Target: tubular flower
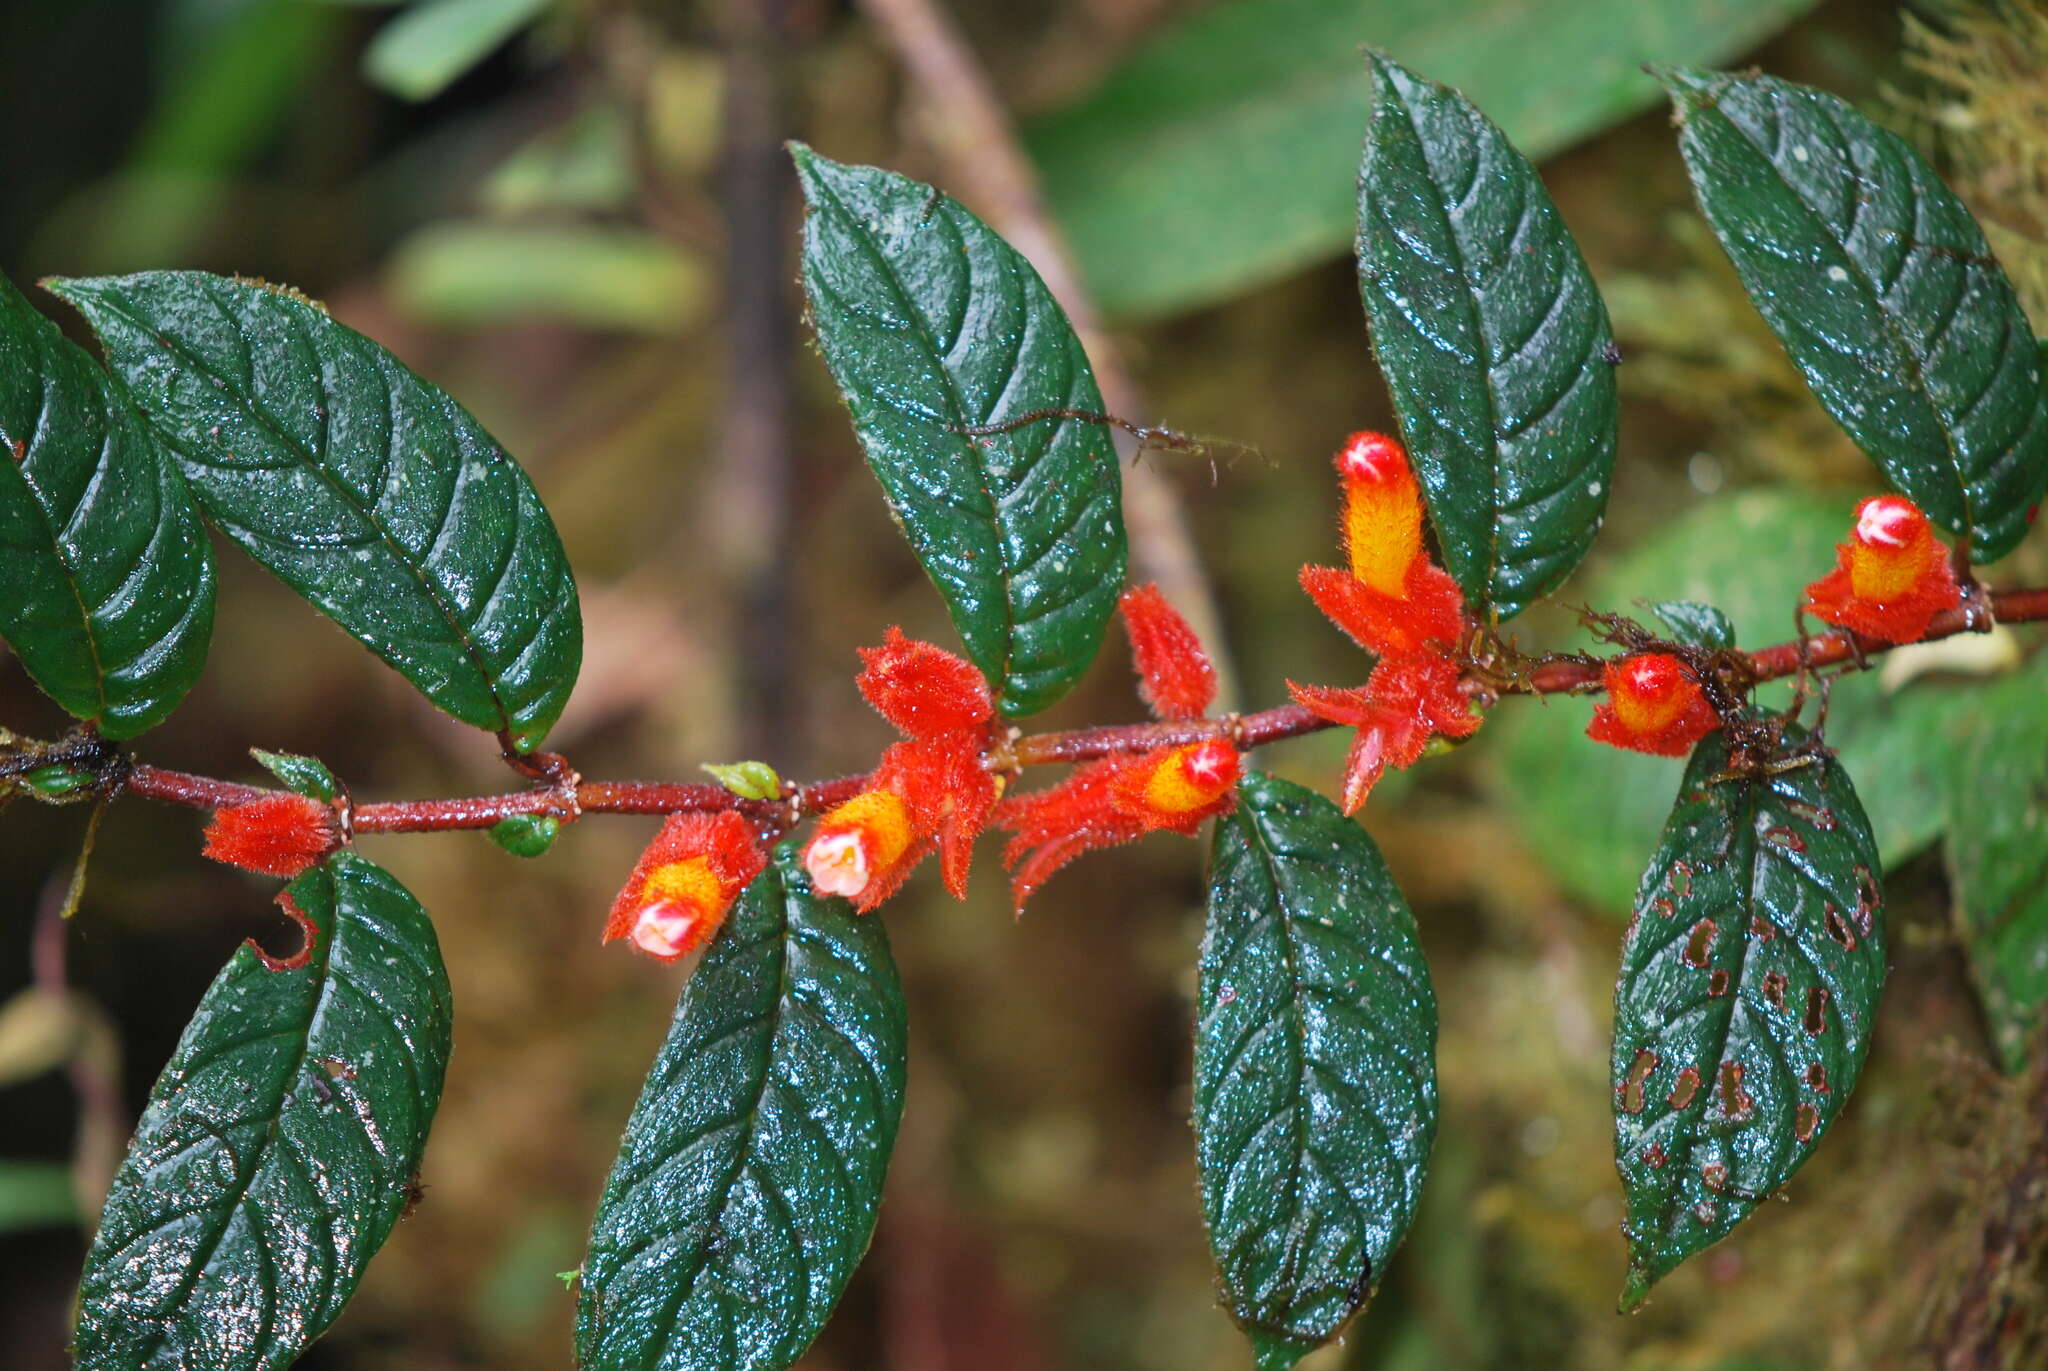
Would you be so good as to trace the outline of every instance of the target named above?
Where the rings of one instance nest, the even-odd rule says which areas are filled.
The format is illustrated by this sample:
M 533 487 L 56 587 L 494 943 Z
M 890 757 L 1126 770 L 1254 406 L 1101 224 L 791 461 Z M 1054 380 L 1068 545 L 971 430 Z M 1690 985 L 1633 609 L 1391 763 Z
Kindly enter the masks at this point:
M 1241 765 L 1237 747 L 1222 737 L 1106 757 L 1081 766 L 1057 786 L 1002 801 L 995 809 L 993 823 L 1014 835 L 1004 849 L 1004 864 L 1012 873 L 1013 905 L 1020 914 L 1029 895 L 1058 869 L 1086 851 L 1126 843 L 1160 829 L 1192 836 L 1203 821 L 1232 807 Z M 1142 697 L 1157 718 L 1180 721 L 1200 720 L 1213 702 L 1216 689 L 1214 669 L 1194 632 L 1152 584 L 1127 590 L 1120 605 L 1131 642 Z
M 1721 727 L 1719 718 L 1696 681 L 1677 658 L 1664 653 L 1646 653 L 1609 663 L 1603 668 L 1608 700 L 1597 707 L 1586 736 L 1613 746 L 1663 756 L 1684 756 L 1703 737 Z
M 1197 637 L 1183 617 L 1169 605 L 1155 583 L 1125 590 L 1120 600 L 1120 608 L 1131 643 L 1134 665 L 1141 679 L 1140 694 L 1159 719 L 1185 721 L 1202 718 L 1213 703 L 1217 688 L 1215 670 Z
M 1922 639 L 1933 616 L 1962 602 L 1945 550 L 1924 513 L 1911 501 L 1893 494 L 1868 498 L 1858 504 L 1851 540 L 1837 545 L 1838 567 L 1806 588 L 1806 609 L 1832 624 L 1887 642 L 1906 643 Z
M 319 862 L 340 845 L 333 808 L 308 797 L 292 793 L 278 793 L 245 804 L 219 809 L 205 831 L 204 856 L 263 875 L 293 878 Z
M 628 939 L 638 949 L 660 960 L 677 960 L 706 945 L 719 929 L 733 901 L 766 865 L 767 859 L 749 823 L 736 812 L 671 814 L 640 858 L 613 904 L 602 941 Z
M 964 899 L 973 846 L 998 798 L 1001 784 L 982 764 L 995 712 L 985 681 L 971 663 L 934 645 L 907 638 L 891 626 L 881 647 L 860 649 L 864 667 L 857 682 L 864 697 L 907 737 L 884 752 L 869 788 L 824 816 L 803 860 L 817 892 L 847 896 L 865 914 L 894 892 L 922 858 L 939 850 L 944 881 L 951 894 Z
M 1432 736 L 1466 737 L 1482 723 L 1460 689 L 1460 666 L 1442 654 L 1382 658 L 1363 688 L 1346 689 L 1287 683 L 1295 700 L 1320 718 L 1358 729 L 1350 749 L 1342 791 L 1343 811 L 1349 815 L 1361 809 L 1386 768 L 1405 769 L 1421 757 Z
M 1463 632 L 1463 602 L 1456 583 L 1428 558 L 1422 541 L 1423 509 L 1419 487 L 1400 443 L 1385 435 L 1363 431 L 1352 435 L 1334 459 L 1344 492 L 1343 539 L 1349 565 L 1345 570 L 1314 566 L 1303 567 L 1299 581 L 1321 611 L 1365 649 L 1383 657 L 1452 648 Z
M 1232 808 L 1241 768 L 1240 754 L 1230 742 L 1219 738 L 1105 758 L 1081 766 L 1057 786 L 1007 800 L 996 811 L 996 825 L 1015 834 L 1004 849 L 1004 865 L 1012 871 L 1013 907 L 1020 913 L 1031 894 L 1061 867 L 1087 851 L 1130 842 L 1159 829 L 1193 836 L 1202 822 Z

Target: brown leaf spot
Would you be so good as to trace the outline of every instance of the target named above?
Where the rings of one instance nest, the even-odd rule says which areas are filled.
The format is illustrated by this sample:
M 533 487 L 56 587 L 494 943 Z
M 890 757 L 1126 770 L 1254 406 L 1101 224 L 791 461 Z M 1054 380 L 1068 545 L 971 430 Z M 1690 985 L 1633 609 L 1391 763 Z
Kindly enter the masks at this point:
M 1825 988 L 1818 986 L 1809 988 L 1805 1013 L 1802 1021 L 1805 1031 L 1811 1036 L 1819 1036 L 1826 1028 L 1826 1006 L 1828 994 Z
M 1702 1225 L 1708 1225 L 1712 1223 L 1714 1216 L 1714 1208 L 1710 1201 L 1703 1200 L 1690 1211 L 1694 1220 Z
M 1730 973 L 1723 969 L 1717 969 L 1711 973 L 1709 983 L 1709 998 L 1717 998 L 1723 996 L 1728 992 L 1730 984 Z
M 1683 1109 L 1690 1105 L 1696 1096 L 1700 1085 L 1700 1074 L 1697 1068 L 1686 1067 L 1680 1073 L 1668 1097 L 1667 1103 L 1671 1109 Z
M 1659 896 L 1651 905 L 1651 909 L 1658 917 L 1667 919 L 1672 917 L 1676 911 L 1676 905 L 1671 898 Z
M 1838 907 L 1831 903 L 1826 906 L 1825 915 L 1825 925 L 1828 935 L 1846 950 L 1854 951 L 1858 945 L 1857 937 Z
M 1800 800 L 1786 801 L 1786 807 L 1796 816 L 1821 831 L 1833 831 L 1837 826 L 1837 821 L 1833 811 L 1827 808 L 1817 807 Z
M 16 440 L 11 442 L 10 446 L 13 458 L 17 464 L 25 463 L 27 452 L 27 445 L 25 440 Z
M 1689 862 L 1679 861 L 1672 864 L 1667 876 L 1667 883 L 1674 896 L 1680 899 L 1688 898 L 1692 891 L 1694 868 Z
M 1718 1163 L 1707 1163 L 1702 1167 L 1701 1174 L 1703 1182 L 1709 1189 L 1718 1193 L 1726 1192 L 1729 1171 L 1725 1165 Z
M 1761 916 L 1753 916 L 1750 931 L 1752 936 L 1759 942 L 1768 942 L 1776 936 L 1775 927 Z
M 1856 925 L 1865 937 L 1870 936 L 1874 926 L 1874 918 L 1882 902 L 1881 889 L 1872 871 L 1866 866 L 1860 864 L 1853 868 L 1858 887 L 1858 899 L 1854 914 Z
M 1639 1050 L 1632 1062 L 1630 1069 L 1620 1089 L 1621 1104 L 1625 1113 L 1639 1114 L 1645 1106 L 1644 1083 L 1657 1066 L 1660 1059 L 1657 1053 L 1646 1048 Z
M 1823 1093 L 1831 1093 L 1831 1088 L 1827 1080 L 1825 1069 L 1822 1063 L 1816 1061 L 1808 1067 L 1805 1074 L 1806 1084 L 1814 1090 Z
M 1711 919 L 1701 919 L 1692 928 L 1682 953 L 1682 959 L 1688 965 L 1698 969 L 1705 969 L 1708 963 L 1711 946 L 1717 931 L 1716 923 Z
M 1783 1011 L 1785 1007 L 1785 993 L 1788 983 L 1787 977 L 1781 972 L 1771 971 L 1764 976 L 1762 987 L 1763 996 L 1767 1004 L 1774 1010 Z
M 1817 1109 L 1809 1104 L 1801 1104 L 1795 1112 L 1795 1133 L 1799 1142 L 1806 1143 L 1811 1141 L 1818 1127 L 1819 1117 Z
M 1803 853 L 1806 849 L 1806 842 L 1795 830 L 1784 826 L 1776 826 L 1765 830 L 1760 836 L 1762 840 L 1792 853 Z
M 1753 1098 L 1741 1087 L 1745 1067 L 1733 1061 L 1723 1061 L 1719 1073 L 1721 1110 L 1725 1116 L 1734 1117 L 1748 1112 L 1754 1103 Z
M 1641 1155 L 1644 1162 L 1653 1168 L 1660 1169 L 1666 1165 L 1668 1159 L 1660 1144 L 1651 1144 L 1643 1150 Z

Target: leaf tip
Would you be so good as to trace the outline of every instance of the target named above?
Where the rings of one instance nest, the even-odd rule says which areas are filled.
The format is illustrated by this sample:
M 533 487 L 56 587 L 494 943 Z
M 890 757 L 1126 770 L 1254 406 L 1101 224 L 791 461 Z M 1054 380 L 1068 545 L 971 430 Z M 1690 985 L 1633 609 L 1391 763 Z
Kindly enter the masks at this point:
M 1637 1313 L 1647 1300 L 1655 1279 L 1632 1255 L 1623 1290 L 1617 1302 L 1616 1313 L 1626 1315 Z
M 1253 1350 L 1255 1371 L 1290 1371 L 1302 1358 L 1315 1349 L 1317 1344 L 1293 1334 L 1259 1327 L 1249 1327 L 1244 1330 Z

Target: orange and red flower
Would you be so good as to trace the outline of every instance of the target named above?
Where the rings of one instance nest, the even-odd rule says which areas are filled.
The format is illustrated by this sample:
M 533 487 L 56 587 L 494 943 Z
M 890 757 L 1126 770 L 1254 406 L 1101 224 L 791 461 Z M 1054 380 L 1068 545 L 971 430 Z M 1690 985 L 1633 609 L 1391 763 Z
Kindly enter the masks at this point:
M 660 960 L 677 960 L 706 945 L 722 924 L 734 899 L 764 869 L 767 859 L 749 823 L 736 812 L 671 814 L 640 858 L 612 906 L 602 941 L 629 939 L 636 948 Z
M 1906 643 L 1921 640 L 1934 616 L 1961 603 L 1961 592 L 1952 572 L 1945 547 L 1936 539 L 1928 518 L 1912 501 L 1893 494 L 1868 498 L 1858 504 L 1851 540 L 1837 545 L 1838 567 L 1806 588 L 1806 609 L 1829 623 L 1887 642 Z
M 1325 720 L 1357 728 L 1342 786 L 1345 813 L 1361 808 L 1386 767 L 1406 768 L 1421 756 L 1432 736 L 1464 737 L 1480 726 L 1460 688 L 1460 667 L 1454 653 L 1468 629 L 1461 593 L 1453 579 L 1429 559 L 1423 541 L 1423 508 L 1420 489 L 1401 444 L 1384 434 L 1361 432 L 1350 437 L 1334 459 L 1344 493 L 1343 539 L 1349 568 L 1305 566 L 1299 575 L 1303 588 L 1328 618 L 1380 661 L 1361 689 L 1288 684 L 1296 701 Z
M 331 806 L 296 793 L 278 793 L 241 805 L 219 809 L 205 831 L 204 856 L 260 874 L 292 879 L 319 862 L 339 846 L 340 838 Z
M 1122 844 L 1160 830 L 1192 835 L 1205 820 L 1231 808 L 1242 764 L 1237 748 L 1225 738 L 1211 738 L 1137 753 L 1116 754 L 1084 764 L 1057 786 L 1004 800 L 995 810 L 994 823 L 1013 834 L 1003 856 L 1012 874 L 1013 905 L 1020 913 L 1028 897 L 1058 869 L 1086 851 Z M 1127 590 L 1120 603 L 1144 697 L 1157 717 L 1181 721 L 1200 720 L 1215 701 L 1215 673 L 1194 632 L 1152 585 Z
M 1701 739 L 1721 726 L 1718 716 L 1690 671 L 1677 657 L 1662 653 L 1642 653 L 1605 665 L 1604 678 L 1608 699 L 1596 707 L 1586 736 L 1622 748 L 1663 756 L 1684 756 Z
M 973 847 L 999 797 L 1000 784 L 982 764 L 996 712 L 983 677 L 969 662 L 934 645 L 910 639 L 891 626 L 881 647 L 860 649 L 865 667 L 857 680 L 863 696 L 907 737 L 885 751 L 868 789 L 826 814 L 805 851 L 804 863 L 817 892 L 847 896 L 860 912 L 868 912 L 894 892 L 922 858 L 939 849 L 945 885 L 957 897 L 964 897 Z

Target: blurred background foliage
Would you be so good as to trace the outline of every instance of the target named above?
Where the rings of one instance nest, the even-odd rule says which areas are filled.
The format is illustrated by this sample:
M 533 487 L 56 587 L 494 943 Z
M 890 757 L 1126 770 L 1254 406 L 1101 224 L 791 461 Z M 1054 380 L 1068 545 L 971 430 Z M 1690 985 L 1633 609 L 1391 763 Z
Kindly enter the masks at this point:
M 860 8 L 827 0 L 73 0 L 0 5 L 0 264 L 16 279 L 185 265 L 291 281 L 461 397 L 531 469 L 579 569 L 591 642 L 580 688 L 553 741 L 592 776 L 691 776 L 700 762 L 761 756 L 794 777 L 859 769 L 890 736 L 851 690 L 855 648 L 892 622 L 947 642 L 943 611 L 890 526 L 823 369 L 801 342 L 788 136 L 959 189 L 949 110 L 923 103 Z M 1013 113 L 1151 421 L 1253 444 L 1267 461 L 1146 455 L 1179 497 L 1211 573 L 1244 703 L 1278 701 L 1286 678 L 1351 681 L 1361 663 L 1294 589 L 1294 568 L 1333 550 L 1328 453 L 1347 430 L 1390 423 L 1344 256 L 1364 92 L 1355 47 L 1365 41 L 1467 91 L 1534 154 L 1608 296 L 1625 350 L 1623 452 L 1606 536 L 1565 602 L 1695 598 L 1723 605 L 1750 643 L 1789 636 L 1791 603 L 1876 475 L 1815 405 L 1699 224 L 1641 60 L 1749 63 L 1843 93 L 1919 140 L 1975 207 L 2040 325 L 2048 315 L 2048 13 L 2039 0 L 1043 0 L 955 0 L 949 7 Z M 1317 1369 L 1568 1368 L 1668 1371 L 2048 1364 L 2048 1076 L 2027 1062 L 2044 947 L 1957 917 L 1973 845 L 1943 844 L 1964 757 L 1998 749 L 1985 719 L 2039 715 L 2044 692 L 2026 632 L 1904 655 L 1835 691 L 1830 728 L 1881 827 L 1898 953 L 1872 1065 L 1844 1125 L 1789 1197 L 1669 1282 L 1640 1317 L 1611 1314 L 1623 1263 L 1606 1094 L 1610 990 L 1620 928 L 1678 768 L 1583 743 L 1584 701 L 1510 702 L 1470 745 L 1383 786 L 1366 818 L 1417 909 L 1443 1007 L 1443 1128 L 1420 1226 L 1371 1311 Z M 1189 844 L 1159 839 L 1063 873 L 1014 924 L 992 860 L 963 908 L 922 879 L 888 909 L 913 1008 L 912 1094 L 874 1253 L 807 1365 L 812 1371 L 1234 1367 L 1245 1353 L 1212 1298 L 1185 1116 L 1200 863 Z M 597 945 L 601 914 L 653 822 L 612 820 L 571 827 L 549 860 L 524 864 L 469 834 L 365 842 L 437 916 L 459 1004 L 456 1053 L 419 1205 L 307 1368 L 560 1368 L 588 1214 L 676 993 L 677 973 Z M 0 828 L 0 1357 L 19 1371 L 59 1367 L 88 1215 L 150 1082 L 205 984 L 239 938 L 281 933 L 263 884 L 195 860 L 199 815 L 122 805 L 108 816 L 85 909 L 68 929 L 39 916 L 68 877 L 83 811 L 14 805 Z M 140 745 L 152 761 L 256 780 L 248 745 L 318 754 L 366 797 L 448 794 L 506 784 L 488 741 L 448 722 L 279 586 L 228 557 L 212 667 L 186 709 Z M 1114 643 L 1090 683 L 1044 719 L 1048 727 L 1140 718 Z M 12 664 L 0 664 L 0 724 L 47 737 L 62 724 Z M 1265 764 L 1327 787 L 1344 743 L 1329 734 L 1275 748 Z M 2010 792 L 2038 855 L 2042 765 L 2022 757 Z M 1572 644 L 1574 617 L 1559 607 L 1526 616 L 1524 643 Z M 2037 535 L 1992 580 L 2041 583 L 2048 555 Z M 2040 881 L 2014 896 L 2047 925 Z

